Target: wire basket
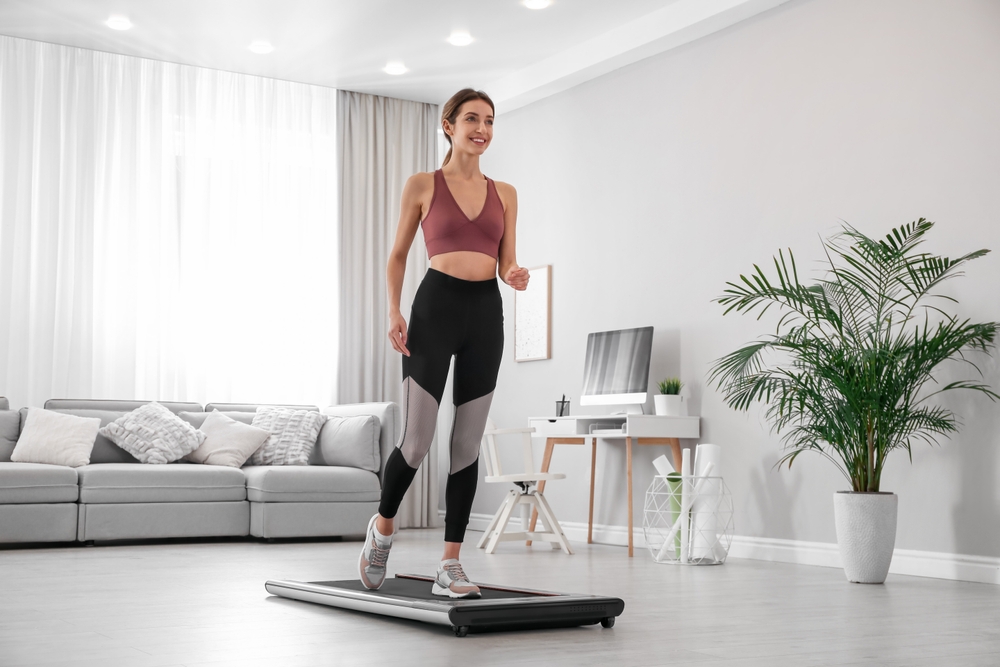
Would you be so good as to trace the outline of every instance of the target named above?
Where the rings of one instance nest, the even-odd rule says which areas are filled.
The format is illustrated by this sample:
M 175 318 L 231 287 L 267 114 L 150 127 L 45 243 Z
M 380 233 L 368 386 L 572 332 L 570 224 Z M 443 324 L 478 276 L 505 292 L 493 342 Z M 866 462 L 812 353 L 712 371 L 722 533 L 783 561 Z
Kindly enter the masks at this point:
M 731 495 L 721 476 L 683 476 L 675 472 L 666 476 L 655 476 L 646 493 L 643 521 L 643 531 L 647 547 L 656 562 L 676 564 L 705 565 L 724 564 L 733 536 L 733 505 Z

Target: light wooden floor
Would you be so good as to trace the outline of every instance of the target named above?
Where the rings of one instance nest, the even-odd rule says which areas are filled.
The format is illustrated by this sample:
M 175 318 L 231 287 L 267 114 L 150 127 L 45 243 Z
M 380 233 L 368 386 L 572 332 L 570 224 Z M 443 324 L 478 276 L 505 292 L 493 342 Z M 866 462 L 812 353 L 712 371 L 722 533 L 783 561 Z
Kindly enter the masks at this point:
M 848 585 L 840 570 L 735 559 L 720 567 L 683 567 L 655 564 L 644 550 L 629 561 L 622 547 L 574 544 L 575 555 L 508 542 L 490 557 L 472 547 L 480 534 L 470 532 L 463 563 L 473 579 L 542 589 L 616 595 L 627 603 L 613 630 L 596 626 L 574 629 L 472 635 L 458 639 L 447 628 L 345 611 L 268 596 L 262 585 L 267 578 L 314 580 L 354 577 L 360 542 L 202 542 L 0 550 L 0 663 L 3 667 L 71 665 L 75 667 L 202 665 L 292 667 L 318 665 L 588 665 L 811 666 L 815 665 L 1000 666 L 1000 587 L 892 575 L 884 586 Z M 400 532 L 390 560 L 390 571 L 433 572 L 439 557 L 441 530 Z

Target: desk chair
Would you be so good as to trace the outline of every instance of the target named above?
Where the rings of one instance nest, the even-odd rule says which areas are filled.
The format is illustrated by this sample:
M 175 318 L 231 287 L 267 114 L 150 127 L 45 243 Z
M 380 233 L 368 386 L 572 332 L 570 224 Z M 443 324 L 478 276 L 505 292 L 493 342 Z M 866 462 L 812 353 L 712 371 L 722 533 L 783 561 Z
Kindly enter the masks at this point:
M 566 475 L 559 473 L 535 472 L 532 454 L 531 437 L 534 428 L 497 429 L 493 421 L 488 419 L 481 446 L 482 458 L 486 466 L 485 483 L 505 483 L 514 485 L 492 519 L 477 547 L 486 548 L 486 552 L 492 554 L 500 541 L 531 540 L 550 542 L 554 548 L 562 548 L 568 555 L 573 552 L 560 525 L 541 491 L 537 486 L 539 482 L 564 479 Z M 496 446 L 496 436 L 521 434 L 524 468 L 523 473 L 503 474 Z M 535 508 L 547 530 L 542 532 L 528 530 L 528 517 L 530 508 Z M 521 505 L 522 532 L 504 532 L 515 509 Z

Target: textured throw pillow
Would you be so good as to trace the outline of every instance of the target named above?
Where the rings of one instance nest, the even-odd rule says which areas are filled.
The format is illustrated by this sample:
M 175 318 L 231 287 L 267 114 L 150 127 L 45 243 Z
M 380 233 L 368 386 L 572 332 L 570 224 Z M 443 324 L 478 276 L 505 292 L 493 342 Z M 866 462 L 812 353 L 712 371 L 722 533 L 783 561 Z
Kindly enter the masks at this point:
M 310 456 L 326 417 L 319 412 L 277 407 L 259 407 L 252 422 L 253 426 L 268 431 L 270 436 L 263 446 L 251 456 L 249 463 L 253 465 L 308 465 Z
M 377 473 L 380 467 L 380 450 L 379 446 L 380 424 L 378 418 L 372 415 L 358 415 L 356 416 L 328 416 L 320 432 L 316 447 L 310 463 L 322 465 L 355 467 Z
M 251 455 L 265 443 L 270 435 L 270 432 L 235 420 L 216 409 L 206 417 L 199 428 L 207 436 L 200 447 L 184 458 L 187 460 L 202 464 L 241 467 Z
M 152 402 L 142 406 L 101 428 L 99 432 L 143 463 L 163 464 L 178 460 L 197 449 L 207 436 L 158 403 Z
M 28 412 L 24 427 L 11 455 L 11 461 L 17 462 L 50 464 L 77 467 L 89 464 L 91 454 L 100 426 L 100 418 L 88 418 L 63 414 L 39 408 L 30 408 Z

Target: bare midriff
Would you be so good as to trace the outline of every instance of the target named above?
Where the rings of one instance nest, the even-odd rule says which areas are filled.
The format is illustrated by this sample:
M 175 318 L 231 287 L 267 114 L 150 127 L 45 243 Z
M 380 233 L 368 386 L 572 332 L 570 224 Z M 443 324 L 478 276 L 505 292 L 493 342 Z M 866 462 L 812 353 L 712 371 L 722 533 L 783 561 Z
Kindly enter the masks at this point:
M 460 279 L 473 281 L 488 280 L 497 277 L 497 260 L 490 256 L 476 251 L 453 251 L 435 255 L 430 258 L 430 266 L 434 269 Z

